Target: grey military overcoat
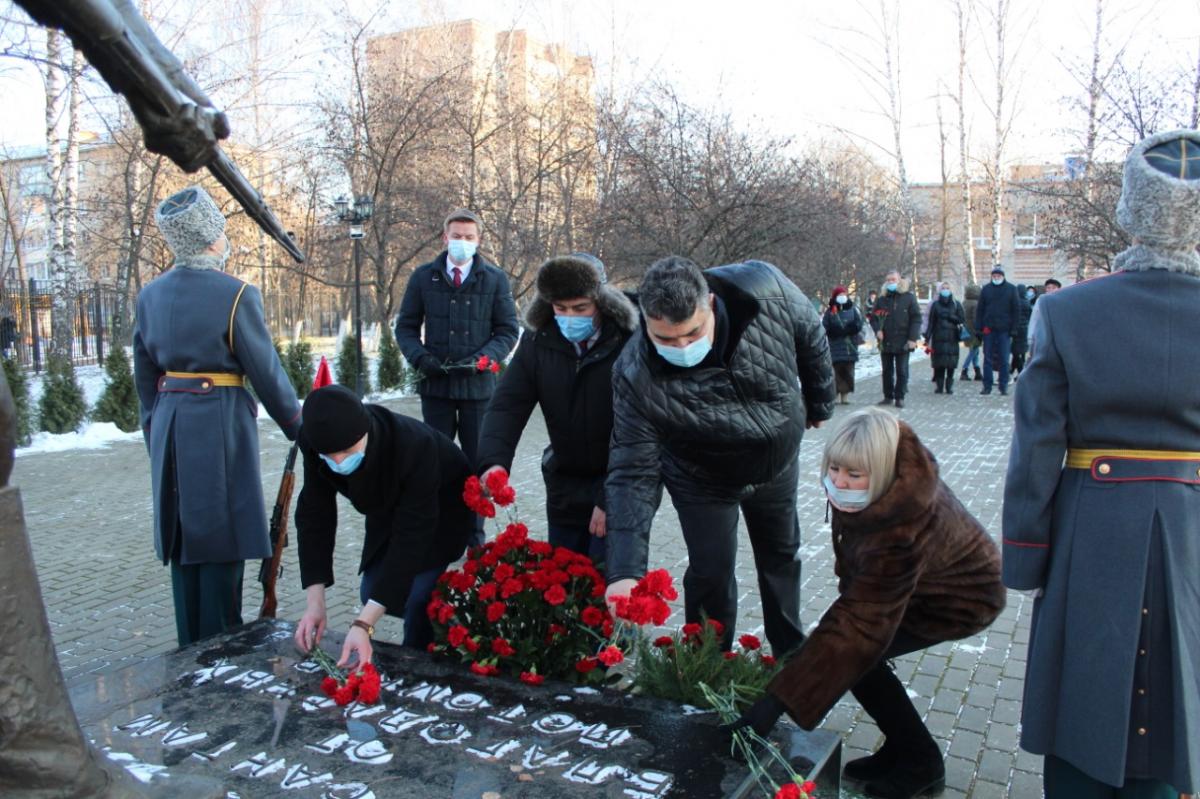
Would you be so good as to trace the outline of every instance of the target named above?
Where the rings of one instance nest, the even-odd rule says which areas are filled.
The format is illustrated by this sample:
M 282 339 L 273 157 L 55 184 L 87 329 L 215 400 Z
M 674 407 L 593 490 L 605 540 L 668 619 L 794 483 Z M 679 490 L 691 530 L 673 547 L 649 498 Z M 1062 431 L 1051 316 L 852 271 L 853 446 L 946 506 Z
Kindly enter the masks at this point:
M 164 377 L 166 371 L 198 373 L 213 372 L 245 374 L 264 406 L 289 439 L 294 439 L 300 425 L 300 406 L 267 332 L 259 289 L 214 268 L 191 268 L 188 263 L 207 264 L 213 259 L 198 258 L 177 261 L 176 266 L 150 283 L 139 293 L 134 341 L 134 363 L 143 432 L 151 459 L 156 555 L 166 563 L 178 546 L 181 564 L 222 562 L 269 557 L 271 553 L 260 473 L 255 400 L 244 387 L 206 387 L 204 379 Z
M 1200 340 L 1200 276 L 1157 269 L 1122 271 L 1043 296 L 1037 303 L 1039 320 L 1030 360 L 1016 388 L 1014 434 L 1005 490 L 1003 565 L 1004 583 L 1015 589 L 1045 588 L 1034 606 L 1022 716 L 1022 747 L 1034 753 L 1056 755 L 1103 783 L 1120 786 L 1128 776 L 1161 780 L 1186 793 L 1200 788 L 1200 473 L 1200 461 L 1164 468 L 1152 461 L 1131 461 L 1087 469 L 1063 467 L 1067 448 L 1200 451 L 1200 374 L 1197 345 Z

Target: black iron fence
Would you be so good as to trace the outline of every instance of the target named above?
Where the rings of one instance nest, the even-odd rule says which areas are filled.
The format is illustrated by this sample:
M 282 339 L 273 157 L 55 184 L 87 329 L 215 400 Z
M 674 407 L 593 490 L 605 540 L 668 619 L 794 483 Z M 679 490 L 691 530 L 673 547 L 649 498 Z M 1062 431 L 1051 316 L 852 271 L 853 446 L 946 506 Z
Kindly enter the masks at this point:
M 21 367 L 37 372 L 45 370 L 47 354 L 51 343 L 55 311 L 53 288 L 48 281 L 32 280 L 18 289 L 14 280 L 0 294 L 0 348 L 6 357 L 14 358 Z M 119 293 L 114 287 L 92 282 L 81 289 L 69 311 L 72 318 L 72 360 L 76 366 L 100 364 L 113 345 L 129 346 L 134 320 L 124 325 L 124 341 L 113 342 L 114 323 L 120 311 Z M 337 336 L 343 313 L 338 298 L 330 293 L 310 293 L 302 298 L 293 293 L 272 290 L 264 298 L 266 320 L 273 337 L 290 342 L 295 335 L 306 338 Z M 135 306 L 131 299 L 127 312 L 132 315 Z
M 32 280 L 18 289 L 11 283 L 0 295 L 0 346 L 6 357 L 13 357 L 21 366 L 37 371 L 43 370 L 52 336 L 54 317 L 58 312 L 54 307 L 54 292 L 48 282 Z M 96 283 L 84 286 L 66 311 L 71 314 L 72 340 L 72 360 L 76 365 L 101 364 L 108 348 L 112 346 L 111 337 L 115 319 L 119 311 L 118 292 L 111 287 Z

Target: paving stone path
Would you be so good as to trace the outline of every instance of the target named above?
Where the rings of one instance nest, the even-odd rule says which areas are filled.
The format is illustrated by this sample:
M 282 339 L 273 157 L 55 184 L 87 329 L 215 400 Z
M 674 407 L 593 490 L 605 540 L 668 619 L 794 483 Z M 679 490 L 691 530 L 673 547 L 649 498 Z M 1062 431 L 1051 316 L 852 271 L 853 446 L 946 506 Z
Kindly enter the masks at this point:
M 147 454 L 140 443 L 116 443 L 109 450 L 38 454 L 19 457 L 12 482 L 22 490 L 30 536 L 58 654 L 69 683 L 93 672 L 109 672 L 175 647 L 175 636 L 168 570 L 155 560 L 151 535 L 150 485 Z M 897 671 L 947 756 L 947 797 L 1027 799 L 1040 796 L 1040 759 L 1017 748 L 1020 703 L 1032 602 L 1010 591 L 1007 609 L 989 630 L 970 639 L 943 645 L 896 660 Z M 1012 423 L 1011 397 L 979 396 L 979 383 L 958 384 L 954 396 L 934 395 L 927 363 L 914 363 L 907 407 L 899 412 L 937 455 L 946 482 L 992 534 L 999 537 L 1003 481 Z M 807 433 L 800 453 L 802 481 L 797 498 L 803 536 L 803 622 L 811 628 L 836 595 L 825 503 L 816 478 L 825 428 Z M 356 569 L 361 550 L 361 519 L 342 501 L 335 561 L 336 584 L 328 594 L 331 627 L 346 627 L 357 611 Z M 547 433 L 536 413 L 518 452 L 513 475 L 522 513 L 534 531 L 545 527 L 539 461 Z M 844 735 L 847 759 L 865 754 L 879 743 L 879 732 L 849 695 L 829 715 L 823 725 Z M 665 498 L 652 534 L 651 566 L 667 568 L 681 580 L 687 555 L 669 499 Z M 741 588 L 739 632 L 763 632 L 749 542 L 742 546 L 737 576 Z M 260 425 L 265 495 L 273 502 L 288 443 L 272 424 Z M 285 555 L 285 573 L 279 584 L 279 618 L 295 621 L 305 606 L 293 546 Z M 254 618 L 261 600 L 256 568 L 247 565 L 244 616 Z M 879 378 L 860 380 L 849 410 L 881 398 Z M 388 617 L 380 626 L 380 638 L 400 640 L 401 623 Z M 420 418 L 416 399 L 386 403 L 399 412 Z M 682 624 L 679 608 L 667 626 Z

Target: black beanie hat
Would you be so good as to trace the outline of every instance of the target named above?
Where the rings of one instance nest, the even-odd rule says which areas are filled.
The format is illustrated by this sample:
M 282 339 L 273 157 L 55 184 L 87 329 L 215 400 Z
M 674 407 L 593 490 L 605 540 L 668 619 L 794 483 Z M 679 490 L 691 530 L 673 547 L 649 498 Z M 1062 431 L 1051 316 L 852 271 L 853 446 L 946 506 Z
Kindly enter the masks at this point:
M 309 393 L 304 402 L 302 412 L 303 435 L 319 454 L 329 454 L 343 451 L 350 448 L 367 433 L 369 426 L 369 417 L 361 401 L 354 392 L 344 386 L 333 384 Z

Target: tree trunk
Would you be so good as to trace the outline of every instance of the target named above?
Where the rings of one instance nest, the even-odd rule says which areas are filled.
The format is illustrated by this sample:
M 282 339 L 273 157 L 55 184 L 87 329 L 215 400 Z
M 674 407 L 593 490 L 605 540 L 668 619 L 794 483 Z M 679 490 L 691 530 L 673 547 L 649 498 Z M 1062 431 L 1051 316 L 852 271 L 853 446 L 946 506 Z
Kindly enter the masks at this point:
M 955 7 L 958 25 L 959 62 L 958 67 L 958 89 L 956 100 L 958 115 L 960 186 L 962 219 L 962 241 L 963 259 L 968 285 L 978 284 L 976 269 L 973 234 L 973 212 L 968 165 L 969 148 L 965 116 L 965 92 L 967 53 L 967 26 L 969 17 L 963 0 L 958 0 Z
M 993 214 L 992 227 L 992 268 L 1002 267 L 1002 247 L 1004 196 L 1005 183 L 1003 173 L 1004 147 L 1007 133 L 1004 116 L 1004 103 L 1006 72 L 1005 67 L 1006 23 L 1010 0 L 996 0 L 995 26 L 996 40 L 996 93 L 994 113 L 994 134 L 995 138 L 993 156 L 991 167 L 991 197 Z
M 70 357 L 72 350 L 73 324 L 73 289 L 70 269 L 64 250 L 63 163 L 60 127 L 64 110 L 65 89 L 61 34 L 56 29 L 47 29 L 46 98 L 46 158 L 49 193 L 47 200 L 47 217 L 49 230 L 48 255 L 48 272 L 53 287 L 52 338 L 49 355 Z
M 1103 83 L 1100 73 L 1101 51 L 1101 40 L 1103 24 L 1103 0 L 1096 0 L 1095 11 L 1095 25 L 1092 58 L 1088 88 L 1088 117 L 1085 138 L 1085 146 L 1083 170 L 1084 194 L 1086 203 L 1091 206 L 1094 194 L 1094 176 L 1092 172 L 1092 166 L 1098 135 L 1098 124 L 1099 106 L 1103 92 Z M 1081 253 L 1076 270 L 1076 282 L 1086 278 L 1091 270 L 1087 256 Z

